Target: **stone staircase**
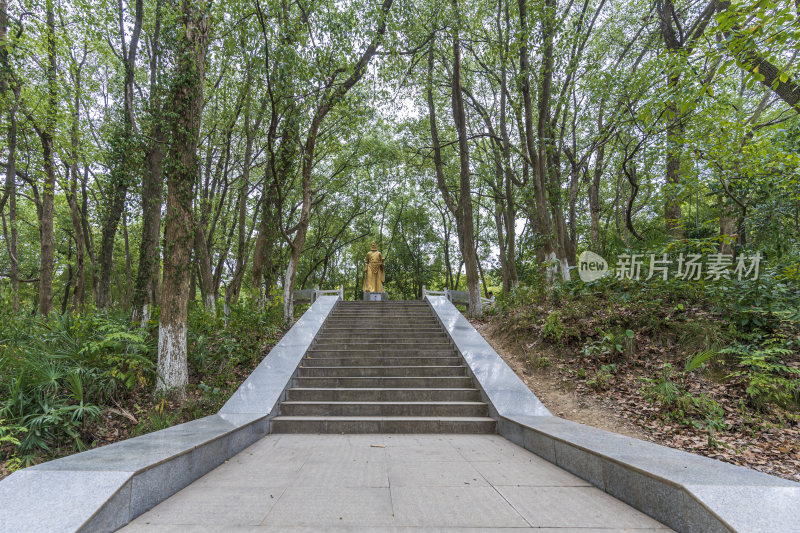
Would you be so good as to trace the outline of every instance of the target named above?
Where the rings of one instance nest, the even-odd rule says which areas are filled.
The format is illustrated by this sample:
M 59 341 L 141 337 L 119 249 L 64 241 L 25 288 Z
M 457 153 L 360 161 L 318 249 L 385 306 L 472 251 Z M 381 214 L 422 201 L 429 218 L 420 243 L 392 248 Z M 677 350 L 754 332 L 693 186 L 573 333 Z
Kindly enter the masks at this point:
M 495 421 L 488 416 L 488 409 L 461 359 L 426 302 L 347 302 L 339 301 L 303 360 L 277 416 L 272 419 L 271 433 L 495 433 Z

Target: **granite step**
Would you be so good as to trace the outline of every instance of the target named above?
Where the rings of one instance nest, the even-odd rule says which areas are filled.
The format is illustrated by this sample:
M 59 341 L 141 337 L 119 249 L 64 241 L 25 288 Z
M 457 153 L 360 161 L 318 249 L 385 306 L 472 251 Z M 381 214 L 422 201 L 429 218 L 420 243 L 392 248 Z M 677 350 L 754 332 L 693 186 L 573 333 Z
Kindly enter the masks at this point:
M 303 359 L 280 407 L 279 416 L 272 419 L 271 431 L 277 433 L 491 433 L 496 432 L 496 422 L 487 416 L 489 410 L 460 356 L 426 302 L 338 302 Z
M 470 388 L 474 386 L 472 378 L 466 376 L 408 377 L 398 377 L 394 376 L 378 377 L 346 376 L 332 377 L 327 376 L 323 377 L 296 377 L 294 385 L 298 387 L 332 387 L 355 388 L 361 387 L 374 388 L 388 387 L 397 388 Z
M 285 416 L 281 415 L 271 419 L 271 433 L 278 433 L 406 433 L 438 433 L 471 434 L 494 433 L 496 428 L 495 420 L 489 417 L 349 417 L 311 416 Z
M 316 340 L 318 342 L 344 342 L 344 343 L 363 340 L 368 341 L 384 341 L 384 342 L 401 340 L 404 342 L 415 342 L 436 341 L 441 342 L 448 341 L 449 337 L 442 332 L 432 333 L 399 333 L 394 331 L 386 330 L 386 331 L 370 333 L 330 333 L 326 331 L 319 334 Z
M 439 327 L 428 327 L 422 328 L 399 326 L 387 326 L 378 328 L 355 328 L 325 327 L 320 331 L 319 335 L 378 335 L 390 333 L 396 336 L 404 335 L 443 335 L 445 331 Z
M 475 417 L 488 416 L 488 408 L 485 403 L 478 401 L 469 402 L 451 401 L 432 402 L 428 401 L 399 401 L 395 402 L 377 401 L 286 401 L 281 404 L 280 411 L 280 416 L 326 416 L 330 417 L 377 416 L 405 416 L 440 417 Z
M 313 347 L 306 352 L 307 357 L 314 358 L 338 358 L 351 356 L 352 357 L 451 357 L 457 354 L 453 348 L 449 345 L 431 349 L 424 347 L 398 347 L 391 345 L 371 347 L 366 349 L 332 349 L 328 347 L 321 347 L 317 346 Z
M 357 341 L 339 342 L 328 342 L 321 338 L 320 342 L 315 342 L 312 346 L 313 350 L 370 350 L 390 349 L 401 350 L 453 350 L 452 346 L 447 340 L 437 341 L 427 341 L 421 340 L 408 342 L 402 339 L 397 341 L 377 340 L 372 341 L 367 339 Z
M 328 367 L 332 367 L 339 366 L 343 367 L 360 366 L 372 367 L 377 366 L 422 366 L 426 365 L 445 366 L 459 366 L 463 365 L 463 361 L 458 357 L 451 355 L 450 356 L 430 357 L 418 357 L 414 356 L 398 357 L 375 356 L 347 357 L 307 357 L 302 360 L 301 365 L 305 367 L 313 367 L 317 366 Z
M 287 400 L 292 401 L 362 401 L 385 402 L 436 401 L 481 401 L 479 389 L 469 388 L 336 388 L 304 388 L 294 387 L 287 390 Z
M 390 332 L 398 334 L 415 333 L 440 333 L 444 331 L 440 326 L 423 327 L 390 325 L 369 327 L 370 326 L 356 327 L 345 327 L 324 325 L 320 333 L 346 333 L 355 334 L 359 333 L 368 334 Z
M 300 366 L 298 373 L 298 378 L 313 377 L 459 377 L 467 375 L 465 366 L 376 366 L 372 367 L 358 366 Z
M 373 327 L 390 327 L 394 326 L 413 327 L 432 327 L 439 326 L 439 322 L 431 318 L 411 317 L 386 317 L 373 319 L 363 318 L 332 317 L 325 321 L 326 327 L 331 326 L 350 328 Z

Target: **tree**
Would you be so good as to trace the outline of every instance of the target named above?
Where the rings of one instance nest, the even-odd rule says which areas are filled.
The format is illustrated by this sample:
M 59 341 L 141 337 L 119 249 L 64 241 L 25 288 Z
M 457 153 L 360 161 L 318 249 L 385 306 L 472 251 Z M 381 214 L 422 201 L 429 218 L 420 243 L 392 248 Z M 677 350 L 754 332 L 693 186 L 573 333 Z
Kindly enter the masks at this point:
M 187 315 L 190 257 L 194 227 L 192 217 L 193 186 L 197 170 L 197 147 L 203 107 L 203 88 L 207 44 L 209 31 L 209 19 L 204 2 L 197 6 L 189 0 L 182 0 L 181 9 L 182 32 L 179 38 L 176 74 L 170 97 L 170 110 L 169 131 L 172 139 L 167 154 L 166 178 L 168 187 L 165 237 L 163 285 L 159 327 L 158 360 L 159 390 L 170 391 L 182 397 L 188 380 L 187 359 Z

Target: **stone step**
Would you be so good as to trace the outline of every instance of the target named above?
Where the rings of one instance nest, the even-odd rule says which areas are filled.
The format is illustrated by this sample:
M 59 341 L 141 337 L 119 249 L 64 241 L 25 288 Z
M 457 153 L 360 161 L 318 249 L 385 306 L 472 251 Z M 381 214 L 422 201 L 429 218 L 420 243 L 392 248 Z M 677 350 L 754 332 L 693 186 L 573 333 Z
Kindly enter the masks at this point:
M 271 420 L 271 433 L 394 433 L 443 433 L 474 434 L 494 433 L 496 428 L 494 419 L 487 417 L 353 417 L 277 416 Z
M 325 347 L 313 347 L 306 352 L 307 357 L 318 358 L 365 357 L 450 357 L 457 356 L 455 350 L 450 346 L 444 346 L 440 349 L 414 348 L 398 348 L 393 345 L 387 345 L 388 346 L 373 347 L 366 349 L 332 349 Z
M 330 367 L 341 366 L 345 367 L 352 366 L 365 366 L 369 367 L 380 366 L 423 366 L 427 365 L 444 366 L 460 366 L 463 364 L 460 358 L 450 354 L 450 357 L 380 357 L 305 357 L 300 365 L 307 367 L 313 367 L 317 366 Z
M 271 421 L 271 432 L 279 433 L 495 433 L 497 423 L 487 416 L 489 410 L 461 358 L 426 302 L 339 302 L 308 350 L 280 407 L 280 414 Z
M 428 303 L 422 300 L 386 300 L 374 302 L 371 301 L 356 300 L 352 301 L 342 301 L 338 302 L 337 307 L 380 306 L 414 306 L 429 307 Z
M 379 326 L 331 326 L 326 324 L 321 331 L 323 333 L 361 333 L 368 334 L 373 333 L 392 332 L 400 334 L 411 333 L 441 333 L 445 331 L 439 326 L 424 326 L 426 327 L 389 325 Z
M 439 325 L 439 323 L 435 318 L 427 316 L 394 316 L 390 315 L 380 316 L 367 316 L 360 314 L 355 316 L 339 315 L 331 315 L 325 322 L 326 325 L 335 324 L 339 324 L 345 327 L 372 326 L 373 325 L 393 325 L 391 324 L 402 325 L 416 326 L 425 325 Z
M 417 341 L 407 342 L 404 340 L 397 341 L 377 340 L 372 341 L 367 339 L 357 341 L 339 342 L 329 342 L 322 339 L 312 345 L 312 350 L 373 350 L 388 349 L 412 351 L 413 350 L 453 350 L 452 345 L 446 341 Z
M 333 321 L 329 321 L 325 323 L 325 329 L 340 329 L 359 330 L 368 328 L 379 329 L 402 329 L 402 331 L 408 331 L 414 329 L 435 329 L 439 327 L 438 323 L 426 321 L 415 324 L 399 320 L 389 320 L 382 322 L 370 321 L 356 322 L 345 320 L 341 322 Z
M 298 387 L 310 387 L 314 388 L 325 387 L 333 387 L 356 388 L 362 387 L 371 388 L 382 388 L 386 387 L 399 388 L 474 388 L 472 378 L 466 376 L 422 377 L 368 377 L 352 376 L 330 377 L 296 377 L 294 385 Z
M 459 377 L 467 375 L 465 366 L 457 366 L 376 366 L 372 367 L 358 366 L 329 366 L 325 367 L 315 366 L 301 366 L 298 370 L 298 377 L 302 378 L 309 377 L 432 377 Z
M 316 338 L 316 342 L 342 342 L 344 343 L 358 341 L 391 341 L 414 342 L 423 342 L 427 341 L 434 342 L 441 342 L 450 340 L 443 332 L 431 333 L 393 333 L 389 332 L 381 333 L 336 333 L 322 332 Z
M 292 401 L 362 401 L 385 402 L 425 401 L 481 401 L 479 389 L 469 388 L 290 388 L 287 392 L 287 400 Z
M 488 416 L 488 406 L 482 402 L 460 402 L 454 401 L 432 402 L 417 401 L 411 402 L 341 401 L 330 402 L 322 401 L 284 401 L 280 407 L 280 416 L 342 416 L 346 417 L 359 416 L 412 416 L 435 417 L 477 417 Z

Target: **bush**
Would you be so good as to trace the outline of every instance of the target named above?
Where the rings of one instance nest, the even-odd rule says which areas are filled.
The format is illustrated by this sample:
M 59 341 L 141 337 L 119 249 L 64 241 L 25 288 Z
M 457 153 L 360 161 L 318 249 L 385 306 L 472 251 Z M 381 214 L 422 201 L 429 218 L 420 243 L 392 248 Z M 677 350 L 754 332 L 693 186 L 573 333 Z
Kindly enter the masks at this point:
M 19 437 L 19 451 L 24 463 L 29 464 L 37 453 L 63 448 L 83 450 L 89 446 L 85 439 L 87 427 L 99 418 L 102 404 L 112 401 L 121 402 L 135 387 L 147 387 L 153 384 L 155 375 L 154 350 L 143 330 L 131 330 L 125 318 L 95 313 L 81 316 L 54 316 L 44 319 L 18 319 L 3 327 L 0 357 L 0 382 L 5 398 L 0 405 L 0 417 L 25 430 Z

